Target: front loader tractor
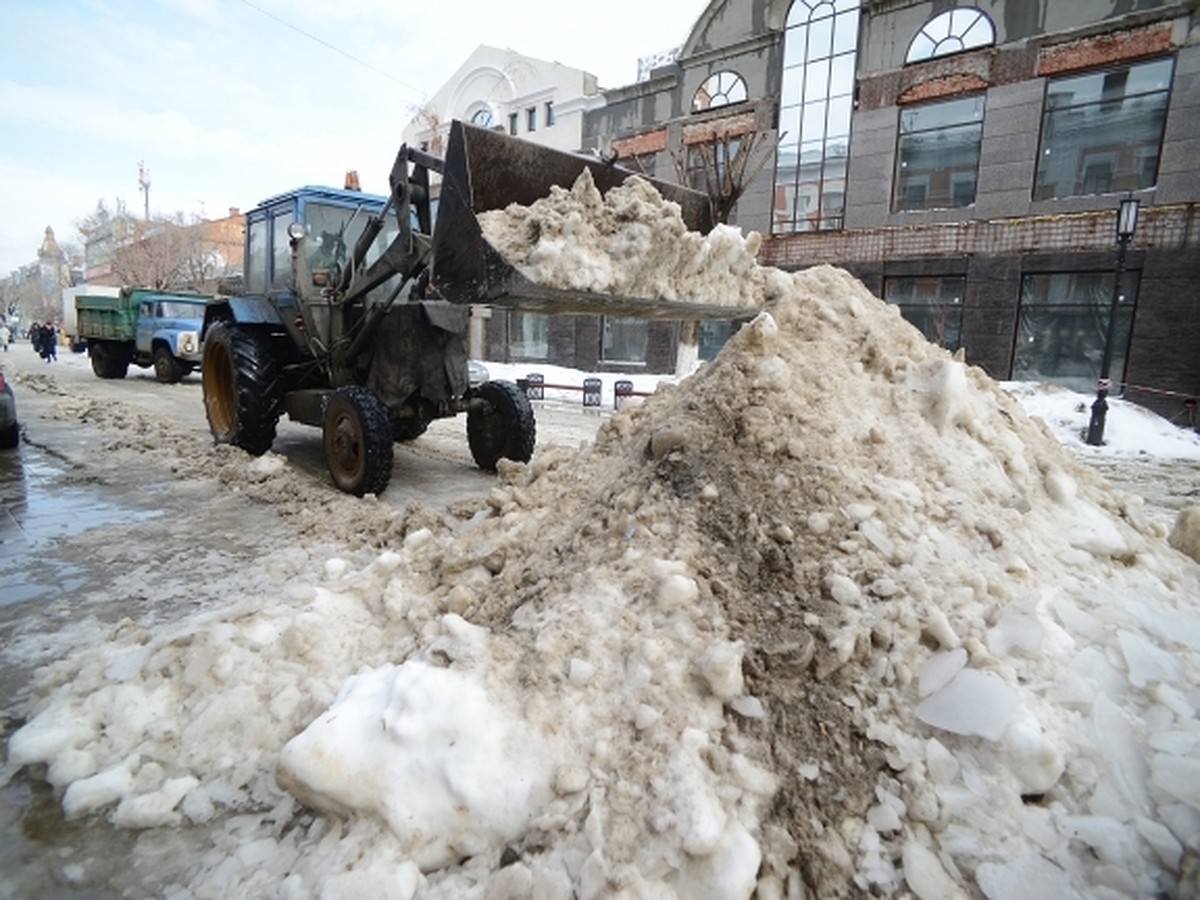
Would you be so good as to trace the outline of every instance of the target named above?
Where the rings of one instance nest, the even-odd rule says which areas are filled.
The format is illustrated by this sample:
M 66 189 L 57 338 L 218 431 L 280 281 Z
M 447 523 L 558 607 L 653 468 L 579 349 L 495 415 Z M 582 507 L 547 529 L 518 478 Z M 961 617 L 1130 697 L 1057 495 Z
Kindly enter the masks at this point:
M 451 126 L 445 159 L 402 145 L 390 176 L 391 196 L 309 186 L 268 199 L 246 215 L 243 283 L 240 292 L 208 304 L 203 333 L 202 385 L 206 415 L 214 438 L 260 456 L 271 448 L 280 416 L 321 428 L 327 465 L 337 488 L 355 495 L 383 492 L 391 476 L 394 442 L 419 438 L 432 420 L 465 413 L 468 444 L 476 464 L 493 470 L 502 458 L 528 462 L 535 446 L 535 417 L 525 393 L 509 381 L 472 382 L 469 371 L 467 328 L 472 305 L 502 305 L 548 313 L 588 313 L 680 320 L 704 314 L 694 305 L 562 290 L 530 282 L 483 238 L 477 213 L 517 204 L 530 205 L 557 184 L 569 188 L 586 167 L 603 192 L 632 173 L 590 158 L 553 150 L 455 121 Z M 712 224 L 706 195 L 655 182 L 667 198 L 678 203 L 691 229 L 706 232 Z

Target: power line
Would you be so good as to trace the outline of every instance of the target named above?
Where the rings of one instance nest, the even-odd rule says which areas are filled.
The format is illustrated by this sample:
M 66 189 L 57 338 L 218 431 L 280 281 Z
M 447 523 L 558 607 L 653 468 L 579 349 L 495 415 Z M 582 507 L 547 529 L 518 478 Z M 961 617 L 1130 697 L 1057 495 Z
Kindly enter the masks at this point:
M 386 72 L 338 47 L 322 38 L 309 32 L 302 28 L 259 6 L 249 0 L 240 0 L 243 4 L 274 20 L 288 28 L 364 67 L 414 92 L 423 99 L 427 96 L 424 91 Z

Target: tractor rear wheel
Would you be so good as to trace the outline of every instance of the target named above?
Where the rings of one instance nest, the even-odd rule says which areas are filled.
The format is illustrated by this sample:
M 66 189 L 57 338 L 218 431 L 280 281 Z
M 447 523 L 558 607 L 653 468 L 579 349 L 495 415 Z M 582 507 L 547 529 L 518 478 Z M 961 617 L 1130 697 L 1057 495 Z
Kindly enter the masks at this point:
M 467 422 L 468 443 L 475 462 L 481 469 L 494 470 L 501 458 L 527 463 L 532 456 L 536 437 L 536 426 L 532 407 L 525 392 L 511 381 L 489 381 L 477 388 L 468 411 Z
M 202 387 L 206 416 L 214 439 L 219 443 L 233 444 L 256 456 L 264 454 L 272 446 L 282 405 L 281 365 L 271 352 L 266 338 L 254 330 L 225 322 L 218 322 L 211 327 L 205 340 L 202 368 Z
M 382 494 L 390 479 L 394 457 L 392 429 L 387 406 L 367 388 L 353 385 L 338 388 L 329 395 L 324 413 L 323 438 L 327 466 L 335 483 L 340 490 L 360 497 L 367 493 Z

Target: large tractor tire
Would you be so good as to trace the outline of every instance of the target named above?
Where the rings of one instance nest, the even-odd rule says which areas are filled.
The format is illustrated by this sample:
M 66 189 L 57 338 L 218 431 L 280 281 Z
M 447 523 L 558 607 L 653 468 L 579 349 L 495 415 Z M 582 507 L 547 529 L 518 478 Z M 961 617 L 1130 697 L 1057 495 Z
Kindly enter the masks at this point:
M 394 457 L 392 429 L 387 406 L 367 388 L 354 385 L 336 389 L 327 399 L 323 424 L 323 440 L 327 465 L 334 482 L 340 490 L 360 497 L 367 493 L 382 494 L 390 479 Z
M 206 416 L 216 442 L 235 445 L 256 456 L 266 453 L 273 443 L 282 406 L 281 365 L 272 354 L 267 339 L 253 329 L 219 321 L 211 327 L 205 341 L 202 368 L 202 387 Z
M 153 365 L 157 380 L 162 383 L 167 384 L 179 383 L 184 374 L 184 367 L 168 347 L 159 345 L 153 352 Z
M 515 383 L 508 381 L 489 381 L 477 388 L 468 411 L 467 422 L 468 443 L 475 462 L 481 469 L 494 470 L 501 458 L 527 463 L 533 454 L 536 437 L 536 428 L 533 410 L 526 394 Z
M 94 374 L 101 379 L 122 379 L 126 377 L 129 363 L 127 355 L 123 348 L 101 341 L 93 343 L 89 346 L 89 357 Z

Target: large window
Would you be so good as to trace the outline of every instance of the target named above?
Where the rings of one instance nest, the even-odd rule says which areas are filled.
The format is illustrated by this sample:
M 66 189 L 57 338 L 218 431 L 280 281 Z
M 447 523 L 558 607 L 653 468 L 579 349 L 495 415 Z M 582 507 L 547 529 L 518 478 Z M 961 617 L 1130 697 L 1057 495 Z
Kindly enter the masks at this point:
M 785 36 L 783 77 L 780 98 L 779 142 L 774 197 L 773 232 L 778 233 L 843 228 L 845 189 L 854 88 L 860 0 L 796 0 L 789 11 Z
M 641 319 L 603 316 L 601 357 L 604 362 L 636 363 L 645 363 L 648 340 L 648 321 Z
M 962 313 L 962 301 L 966 279 L 961 276 L 917 276 L 909 277 L 886 278 L 884 284 L 884 298 L 887 303 L 899 306 L 902 316 L 921 331 L 929 341 L 952 351 L 958 350 L 961 345 Z
M 1110 271 L 1027 275 L 1023 280 L 1017 338 L 1013 361 L 1013 379 L 1053 382 L 1083 393 L 1095 390 L 1106 340 L 1115 273 Z M 1126 271 L 1121 278 L 1122 290 L 1110 370 L 1114 384 L 1119 385 L 1123 380 L 1126 356 L 1133 320 L 1138 281 L 1137 273 Z
M 508 339 L 509 351 L 514 359 L 525 360 L 545 360 L 549 354 L 548 331 L 548 315 L 514 310 L 509 312 L 508 323 Z
M 984 95 L 972 96 L 915 105 L 901 109 L 893 206 L 894 211 L 965 207 L 975 201 L 984 111 Z
M 1115 69 L 1050 80 L 1047 87 L 1034 196 L 1037 200 L 1071 196 L 1138 190 L 1155 186 L 1174 61 L 1165 58 Z

